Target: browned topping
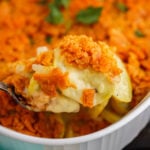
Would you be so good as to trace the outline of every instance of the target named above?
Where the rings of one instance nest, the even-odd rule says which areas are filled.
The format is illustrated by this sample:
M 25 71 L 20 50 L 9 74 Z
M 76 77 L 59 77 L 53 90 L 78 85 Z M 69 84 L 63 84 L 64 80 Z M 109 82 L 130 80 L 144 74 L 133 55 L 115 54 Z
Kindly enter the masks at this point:
M 18 105 L 5 93 L 1 91 L 0 92 L 0 98 L 1 98 L 0 102 L 0 106 L 4 106 L 0 108 L 0 124 L 7 127 L 22 133 L 34 136 L 44 137 L 59 138 L 61 137 L 59 136 L 63 136 L 64 128 L 63 122 L 61 122 L 57 115 L 53 114 L 43 113 L 45 112 L 36 113 L 23 108 L 19 105 Z M 7 97 L 7 102 L 6 100 Z
M 117 66 L 116 62 L 112 55 L 113 53 L 110 47 L 106 46 L 105 44 L 93 42 L 95 41 L 91 40 L 93 39 L 83 35 L 79 36 L 75 36 L 69 35 L 70 36 L 66 36 L 60 45 L 61 51 L 62 49 L 62 54 L 65 58 L 68 63 L 77 67 L 81 69 L 84 69 L 90 67 L 96 71 L 109 74 L 112 76 L 118 75 L 121 71 Z
M 93 102 L 95 91 L 94 89 L 85 89 L 83 92 L 82 98 L 81 101 L 82 101 L 84 106 L 91 107 L 93 106 Z
M 60 138 L 62 135 L 63 137 L 64 129 L 64 125 L 62 121 L 61 123 L 59 116 L 56 115 L 58 114 L 48 114 L 47 112 L 47 114 L 39 112 L 41 113 L 37 114 L 37 121 L 34 125 L 35 130 L 39 132 L 40 136 L 45 137 Z
M 108 127 L 108 123 L 103 120 L 99 119 L 100 120 L 94 120 L 89 117 L 84 110 L 81 110 L 76 116 L 72 117 L 70 124 L 71 127 L 73 131 L 74 135 L 75 136 L 84 135 L 97 131 L 106 127 L 107 125 Z
M 8 83 L 9 84 L 14 86 L 16 91 L 16 92 L 20 93 L 24 93 L 23 92 L 25 88 L 25 86 L 26 88 L 29 83 L 29 78 L 26 77 L 18 74 L 19 75 L 16 74 L 14 75 L 13 75 L 7 78 L 4 82 Z
M 52 69 L 48 74 L 43 74 L 35 73 L 34 75 L 34 79 L 37 80 L 42 90 L 47 94 L 52 97 L 55 97 L 57 95 L 57 91 L 58 89 L 62 89 L 67 88 L 70 84 L 68 80 L 68 74 L 66 73 L 62 73 L 60 69 L 56 68 Z
M 150 39 L 149 24 L 150 18 L 149 16 L 150 8 L 146 0 L 136 0 L 136 5 L 134 0 L 123 0 L 126 6 L 130 7 L 127 13 L 118 13 L 118 11 L 113 4 L 119 0 L 107 0 L 103 1 L 93 0 L 71 0 L 68 8 L 64 13 L 71 16 L 71 20 L 79 11 L 91 6 L 97 7 L 101 6 L 104 7 L 103 12 L 98 23 L 91 26 L 87 26 L 78 24 L 72 24 L 67 33 L 77 35 L 84 34 L 91 37 L 96 40 L 100 40 L 105 41 L 113 46 L 117 46 L 117 52 L 126 64 L 133 86 L 133 101 L 132 99 L 133 106 L 136 106 L 150 89 Z M 29 58 L 35 56 L 36 47 L 43 45 L 51 47 L 56 47 L 58 43 L 66 33 L 65 25 L 53 25 L 45 22 L 45 16 L 47 16 L 47 5 L 37 5 L 37 0 L 31 0 L 33 1 L 25 0 L 20 1 L 18 0 L 1 0 L 0 3 L 0 54 L 0 58 L 1 62 L 8 63 L 17 60 L 21 60 L 25 58 Z M 60 132 L 55 130 L 59 130 L 59 122 L 57 121 L 49 121 L 48 116 L 44 113 L 36 113 L 25 109 L 14 103 L 6 93 L 0 91 L 0 124 L 7 127 L 26 134 L 43 137 L 59 137 Z M 93 124 L 100 127 L 101 123 L 95 120 L 87 121 L 89 116 L 80 117 L 76 113 L 76 119 L 70 121 L 74 125 L 73 130 L 79 135 L 90 133 L 100 129 L 101 128 L 96 128 L 92 129 Z M 10 73 L 8 73 L 9 69 L 6 69 L 6 65 L 2 65 L 0 68 L 4 70 L 0 74 L 0 78 L 3 79 L 7 77 Z M 136 37 L 134 33 L 136 29 L 140 29 L 146 36 L 142 38 Z M 48 45 L 45 39 L 50 35 L 52 39 L 50 44 Z M 50 116 L 51 120 L 56 119 L 56 118 Z M 134 53 L 135 57 L 129 54 Z M 64 128 L 61 124 L 60 128 Z M 55 122 L 55 124 L 51 123 Z
M 51 51 L 47 51 L 49 52 L 44 52 L 40 54 L 40 55 L 36 57 L 36 59 L 35 63 L 40 64 L 46 66 L 48 66 L 52 64 L 53 56 L 53 52 Z

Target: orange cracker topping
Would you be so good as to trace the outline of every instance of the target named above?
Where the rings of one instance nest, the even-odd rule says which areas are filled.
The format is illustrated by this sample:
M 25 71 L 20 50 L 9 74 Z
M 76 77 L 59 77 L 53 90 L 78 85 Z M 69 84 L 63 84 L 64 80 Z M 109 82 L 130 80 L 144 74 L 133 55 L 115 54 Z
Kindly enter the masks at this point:
M 82 35 L 81 36 L 77 36 L 69 35 L 70 36 L 66 36 L 62 41 L 60 45 L 61 52 L 62 54 L 65 58 L 67 62 L 68 63 L 77 67 L 81 69 L 84 69 L 90 67 L 94 70 L 100 72 L 104 73 L 108 73 L 111 76 L 115 76 L 119 74 L 120 74 L 121 70 L 117 67 L 117 64 L 114 58 L 113 57 L 113 52 L 112 48 L 104 44 L 106 43 L 98 42 L 98 43 L 93 41 L 92 38 Z
M 94 101 L 94 97 L 95 91 L 94 89 L 85 89 L 82 94 L 82 99 L 83 105 L 91 108 L 92 107 L 94 102 L 92 101 Z
M 62 89 L 67 88 L 70 84 L 68 80 L 68 74 L 66 73 L 62 73 L 60 69 L 56 68 L 55 68 L 52 70 L 47 74 L 43 74 L 35 73 L 34 75 L 34 79 L 37 80 L 42 90 L 47 94 L 52 97 L 55 97 L 57 94 L 57 89 Z
M 37 57 L 35 63 L 36 63 L 47 66 L 51 65 L 53 60 L 53 52 L 52 51 L 48 51 L 43 53 L 42 53 L 38 56 Z

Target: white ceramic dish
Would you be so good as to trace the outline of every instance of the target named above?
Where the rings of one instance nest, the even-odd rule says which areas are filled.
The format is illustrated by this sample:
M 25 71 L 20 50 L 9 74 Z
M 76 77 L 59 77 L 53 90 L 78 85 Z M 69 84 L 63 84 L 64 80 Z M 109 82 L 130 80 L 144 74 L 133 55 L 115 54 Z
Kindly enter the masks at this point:
M 150 120 L 150 92 L 137 107 L 136 107 L 118 122 L 104 129 L 94 133 L 84 136 L 66 139 L 56 139 L 40 138 L 26 135 L 13 131 L 2 126 L 0 126 L 0 149 L 3 150 L 28 150 L 26 149 L 35 150 L 120 150 L 130 142 L 134 139 Z

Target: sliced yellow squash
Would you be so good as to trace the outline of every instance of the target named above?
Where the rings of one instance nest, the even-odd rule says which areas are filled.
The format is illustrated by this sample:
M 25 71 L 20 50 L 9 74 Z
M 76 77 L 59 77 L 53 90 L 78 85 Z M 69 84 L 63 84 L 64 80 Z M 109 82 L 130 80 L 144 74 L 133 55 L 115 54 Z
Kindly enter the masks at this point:
M 116 59 L 118 67 L 122 70 L 121 74 L 119 76 L 119 81 L 116 81 L 115 84 L 114 92 L 112 97 L 116 100 L 118 101 L 125 102 L 130 102 L 132 99 L 132 87 L 131 83 L 130 78 L 123 63 L 118 56 L 114 55 L 115 60 Z

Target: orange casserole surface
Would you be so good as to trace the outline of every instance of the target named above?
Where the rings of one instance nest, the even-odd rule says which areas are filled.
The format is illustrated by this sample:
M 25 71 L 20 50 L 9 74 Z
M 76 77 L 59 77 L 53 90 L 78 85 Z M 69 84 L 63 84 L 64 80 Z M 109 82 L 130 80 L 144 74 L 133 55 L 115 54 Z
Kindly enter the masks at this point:
M 49 15 L 50 11 L 48 7 L 48 3 L 54 2 L 49 0 L 24 0 L 20 1 L 12 0 L 0 0 L 0 66 L 1 70 L 0 75 L 0 79 L 3 80 L 13 73 L 7 70 L 7 66 L 16 61 L 27 59 L 36 56 L 36 49 L 41 46 L 45 46 L 51 50 L 57 46 L 62 38 L 67 35 L 86 35 L 93 38 L 94 42 L 103 41 L 111 46 L 116 47 L 115 53 L 122 59 L 130 76 L 133 89 L 133 96 L 132 101 L 129 105 L 130 109 L 136 106 L 150 89 L 150 18 L 149 16 L 150 12 L 149 1 L 145 0 L 82 0 L 70 0 L 67 8 L 61 7 L 60 10 L 65 19 L 59 24 L 48 23 L 45 18 Z M 110 125 L 111 124 L 100 115 L 98 119 L 94 119 L 88 114 L 88 110 L 82 107 L 78 113 L 69 113 L 71 114 L 62 113 L 58 114 L 46 112 L 35 112 L 29 111 L 16 104 L 6 93 L 0 91 L 0 123 L 1 125 L 25 134 L 41 137 L 58 138 L 83 135 L 91 133 Z M 93 52 L 93 48 L 97 48 L 96 44 L 92 45 L 90 42 L 86 45 L 86 39 L 73 41 L 70 36 L 70 39 L 64 39 L 64 42 L 61 47 L 68 63 L 81 68 L 86 68 L 88 65 L 97 71 L 106 72 L 111 72 L 110 77 L 120 74 L 120 69 L 117 68 L 114 61 L 110 59 L 110 54 L 102 51 L 97 55 Z M 89 7 L 103 7 L 101 14 L 95 23 L 88 25 L 83 24 L 76 21 L 76 15 L 82 10 L 83 10 Z M 46 55 L 40 55 L 36 60 L 36 64 L 50 65 L 54 55 L 51 52 Z M 67 73 L 62 75 L 61 71 L 56 69 L 54 73 L 58 72 L 58 75 L 62 77 L 61 85 L 54 79 L 56 85 L 64 87 L 67 85 L 66 80 Z M 29 81 L 16 75 L 12 82 L 19 81 L 23 87 L 27 85 Z M 93 96 L 93 91 L 87 89 L 84 91 L 84 95 L 88 95 L 91 99 Z M 87 97 L 82 96 L 86 105 L 92 105 L 87 103 Z M 34 76 L 42 83 L 40 79 L 40 73 Z M 28 69 L 30 70 L 31 65 L 29 62 Z M 22 91 L 22 87 L 20 86 L 18 91 Z M 102 47 L 103 47 L 103 44 L 97 43 Z M 43 89 L 47 89 L 44 86 Z

